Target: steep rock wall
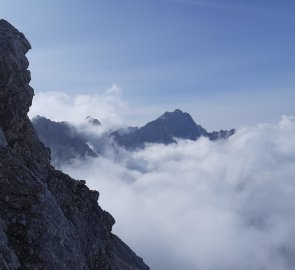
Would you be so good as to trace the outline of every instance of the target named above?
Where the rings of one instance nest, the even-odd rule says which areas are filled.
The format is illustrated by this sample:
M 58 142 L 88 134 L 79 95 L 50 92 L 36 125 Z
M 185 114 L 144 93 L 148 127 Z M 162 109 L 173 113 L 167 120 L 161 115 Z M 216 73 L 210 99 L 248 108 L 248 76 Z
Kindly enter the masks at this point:
M 112 226 L 115 222 L 114 218 L 107 212 L 101 209 L 97 202 L 100 193 L 88 189 L 83 180 L 75 180 L 60 171 L 55 170 L 50 164 L 50 152 L 39 140 L 27 115 L 33 96 L 33 89 L 29 86 L 30 78 L 30 73 L 27 69 L 29 64 L 25 55 L 31 47 L 24 35 L 4 20 L 0 20 L 0 269 L 6 270 L 19 269 L 102 269 L 128 269 L 132 270 L 149 269 L 135 253 L 116 236 L 111 233 Z

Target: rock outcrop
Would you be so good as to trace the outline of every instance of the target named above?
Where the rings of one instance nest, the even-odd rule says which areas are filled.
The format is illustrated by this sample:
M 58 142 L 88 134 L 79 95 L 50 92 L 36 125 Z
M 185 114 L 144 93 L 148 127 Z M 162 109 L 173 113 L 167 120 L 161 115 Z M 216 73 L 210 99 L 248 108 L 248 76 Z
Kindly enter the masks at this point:
M 29 86 L 30 74 L 28 70 L 28 61 L 25 55 L 30 48 L 30 44 L 23 35 L 6 21 L 0 19 L 0 266 L 0 270 L 25 269 L 72 269 L 106 269 L 113 270 L 124 269 L 129 270 L 149 269 L 140 258 L 135 255 L 120 239 L 110 232 L 115 220 L 109 213 L 101 209 L 97 202 L 100 193 L 88 189 L 83 180 L 75 180 L 50 166 L 50 151 L 39 140 L 27 115 L 33 96 L 33 89 Z

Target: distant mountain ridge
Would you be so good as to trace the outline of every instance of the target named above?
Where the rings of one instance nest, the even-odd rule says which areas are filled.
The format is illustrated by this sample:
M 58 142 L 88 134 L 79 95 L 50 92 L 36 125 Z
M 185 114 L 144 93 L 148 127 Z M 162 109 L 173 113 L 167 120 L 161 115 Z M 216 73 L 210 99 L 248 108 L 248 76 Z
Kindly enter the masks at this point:
M 155 120 L 148 123 L 144 126 L 138 129 L 131 133 L 121 134 L 116 132 L 112 133 L 112 135 L 117 143 L 122 146 L 128 149 L 134 149 L 142 147 L 147 143 L 160 143 L 167 144 L 174 143 L 177 141 L 174 139 L 183 139 L 196 140 L 201 137 L 208 137 L 210 140 L 225 139 L 234 134 L 235 130 L 233 129 L 226 131 L 223 130 L 219 131 L 209 132 L 200 125 L 196 124 L 195 122 L 189 113 L 183 112 L 179 109 L 174 110 L 176 111 L 170 112 L 166 112 L 161 116 Z
M 75 158 L 96 157 L 101 154 L 102 156 L 105 149 L 112 148 L 115 152 L 118 146 L 130 151 L 145 147 L 146 143 L 154 143 L 167 144 L 176 143 L 177 139 L 197 140 L 201 137 L 206 137 L 212 140 L 225 139 L 234 134 L 235 130 L 223 131 L 225 130 L 209 132 L 200 125 L 196 124 L 190 114 L 177 109 L 172 112 L 166 112 L 158 118 L 148 123 L 142 127 L 127 127 L 107 132 L 99 136 L 87 136 L 78 131 L 71 123 L 65 122 L 55 122 L 44 117 L 38 116 L 32 119 L 32 123 L 40 139 L 45 145 L 51 149 L 52 158 L 54 165 L 59 166 L 64 162 L 68 162 Z M 91 126 L 100 127 L 101 123 L 95 118 L 88 116 L 85 121 Z

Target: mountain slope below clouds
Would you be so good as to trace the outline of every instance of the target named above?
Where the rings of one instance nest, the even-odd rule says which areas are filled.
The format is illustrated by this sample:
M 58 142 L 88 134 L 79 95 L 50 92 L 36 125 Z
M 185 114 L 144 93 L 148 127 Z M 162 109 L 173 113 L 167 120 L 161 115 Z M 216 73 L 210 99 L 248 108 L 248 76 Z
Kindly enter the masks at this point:
M 145 270 L 149 269 L 139 257 L 116 236 L 111 233 L 112 227 L 115 222 L 114 218 L 100 207 L 97 202 L 100 193 L 88 189 L 83 180 L 75 180 L 60 171 L 55 170 L 50 164 L 50 154 L 48 150 L 39 140 L 27 115 L 32 102 L 33 90 L 29 85 L 30 79 L 30 73 L 27 69 L 28 61 L 25 55 L 31 47 L 25 37 L 6 21 L 0 19 L 0 166 L 0 270 L 54 269 L 83 270 Z
M 87 142 L 83 136 L 81 136 L 73 126 L 66 122 L 55 122 L 41 116 L 37 116 L 32 119 L 32 123 L 34 127 L 38 134 L 39 139 L 48 147 L 50 148 L 53 161 L 53 165 L 59 166 L 64 162 L 72 160 L 74 158 L 95 157 L 99 156 L 88 146 Z M 92 118 L 90 124 L 95 123 Z

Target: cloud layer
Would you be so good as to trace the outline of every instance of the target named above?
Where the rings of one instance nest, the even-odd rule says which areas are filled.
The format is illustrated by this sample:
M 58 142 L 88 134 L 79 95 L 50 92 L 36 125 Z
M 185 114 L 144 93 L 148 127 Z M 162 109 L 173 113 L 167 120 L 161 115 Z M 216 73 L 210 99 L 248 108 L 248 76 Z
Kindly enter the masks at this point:
M 126 241 L 153 269 L 160 270 L 198 269 L 207 270 L 222 270 L 295 269 L 295 246 L 294 241 L 295 229 L 295 122 L 294 118 L 285 116 L 278 124 L 262 125 L 240 129 L 227 141 L 211 142 L 204 138 L 195 142 L 182 140 L 173 145 L 150 145 L 144 150 L 132 153 L 122 151 L 107 158 L 101 157 L 82 162 L 77 159 L 72 165 L 61 168 L 75 178 L 86 179 L 90 188 L 99 190 L 101 194 L 99 202 L 104 208 L 112 213 L 117 220 L 114 231 Z

